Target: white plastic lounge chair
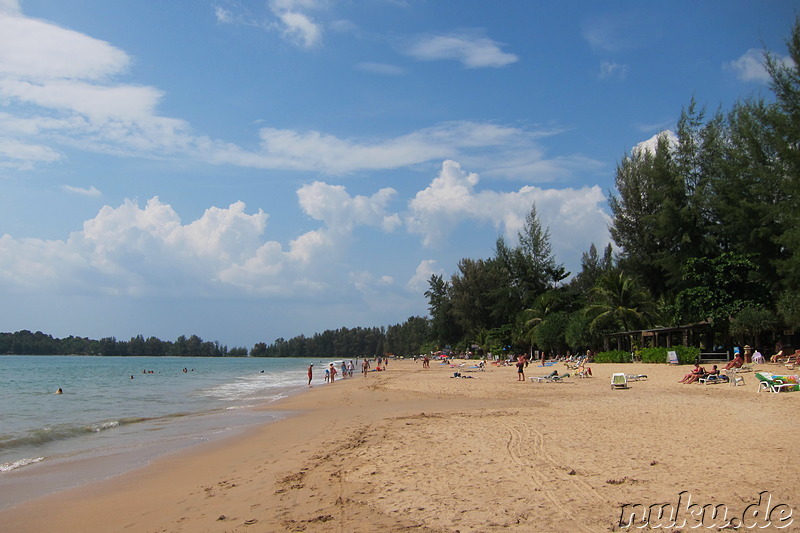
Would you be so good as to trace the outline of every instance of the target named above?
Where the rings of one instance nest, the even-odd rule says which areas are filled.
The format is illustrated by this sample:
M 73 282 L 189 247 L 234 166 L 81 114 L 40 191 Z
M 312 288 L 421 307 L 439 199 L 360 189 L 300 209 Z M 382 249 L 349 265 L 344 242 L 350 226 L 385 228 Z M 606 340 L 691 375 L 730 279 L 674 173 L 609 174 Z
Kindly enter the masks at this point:
M 700 378 L 698 380 L 700 384 L 717 384 L 725 382 L 722 378 L 722 376 L 717 374 L 710 374 Z
M 730 370 L 725 370 L 725 374 L 728 378 L 728 381 L 731 386 L 745 385 L 744 375 L 743 377 L 736 369 L 728 369 Z
M 784 391 L 792 391 L 800 389 L 800 385 L 798 385 L 798 376 L 785 376 L 787 375 L 777 376 L 767 372 L 756 372 L 756 377 L 759 381 L 759 385 L 758 392 L 765 390 L 776 393 Z
M 611 379 L 611 386 L 612 390 L 615 389 L 627 389 L 628 387 L 627 376 L 623 373 L 613 373 Z

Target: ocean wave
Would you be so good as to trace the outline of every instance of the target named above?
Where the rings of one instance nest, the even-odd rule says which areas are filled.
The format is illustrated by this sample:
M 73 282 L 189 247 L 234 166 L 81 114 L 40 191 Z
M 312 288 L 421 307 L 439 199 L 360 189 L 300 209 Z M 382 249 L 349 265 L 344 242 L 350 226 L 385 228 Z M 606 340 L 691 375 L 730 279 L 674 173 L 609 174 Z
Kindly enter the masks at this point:
M 285 389 L 289 389 L 303 384 L 303 379 L 298 372 L 282 372 L 278 373 L 267 373 L 250 376 L 240 377 L 235 381 L 218 385 L 199 392 L 200 395 L 216 398 L 225 401 L 258 400 L 270 400 L 284 393 Z M 281 391 L 276 393 L 274 389 L 278 389 Z
M 0 437 L 0 450 L 8 450 L 24 446 L 34 446 L 43 445 L 55 441 L 64 440 L 96 433 L 126 425 L 152 420 L 151 418 L 132 417 L 98 422 L 86 425 L 72 425 L 50 426 L 32 430 L 22 435 L 9 435 Z
M 27 458 L 5 463 L 0 463 L 0 472 L 7 472 L 42 461 L 45 457 L 39 457 L 35 458 Z

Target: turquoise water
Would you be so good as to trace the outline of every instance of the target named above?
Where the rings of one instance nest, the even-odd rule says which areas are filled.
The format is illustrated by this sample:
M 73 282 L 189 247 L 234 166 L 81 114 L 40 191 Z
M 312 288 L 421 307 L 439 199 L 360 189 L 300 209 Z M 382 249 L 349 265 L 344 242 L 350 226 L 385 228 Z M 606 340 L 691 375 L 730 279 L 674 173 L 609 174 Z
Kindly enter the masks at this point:
M 275 419 L 281 414 L 251 409 L 306 388 L 306 367 L 316 360 L 303 359 L 41 356 L 0 356 L 0 508 L 14 504 L 21 500 L 137 467 L 158 456 L 242 427 Z M 70 476 L 63 473 L 70 468 L 58 468 L 59 475 L 48 481 L 33 482 L 24 475 L 28 472 L 45 473 L 45 465 L 81 464 Z M 30 490 L 4 491 L 4 486 L 12 483 L 17 490 L 29 483 Z M 315 383 L 322 384 L 322 373 L 317 373 Z M 17 495 L 14 502 L 8 497 L 12 491 Z M 63 394 L 53 394 L 61 387 Z

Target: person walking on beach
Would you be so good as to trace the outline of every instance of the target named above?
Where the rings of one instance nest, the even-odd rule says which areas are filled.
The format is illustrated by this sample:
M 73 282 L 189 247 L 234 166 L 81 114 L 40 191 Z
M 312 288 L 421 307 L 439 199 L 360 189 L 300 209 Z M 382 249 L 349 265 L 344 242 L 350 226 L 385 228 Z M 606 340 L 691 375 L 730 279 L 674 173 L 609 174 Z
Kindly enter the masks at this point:
M 335 376 L 337 372 L 337 371 L 333 363 L 330 363 L 329 367 L 330 373 L 330 383 L 333 383 L 335 380 Z
M 362 364 L 362 373 L 366 378 L 369 367 L 369 364 L 367 360 L 365 359 Z
M 526 358 L 522 356 L 518 356 L 516 365 L 517 367 L 518 377 L 518 381 L 525 381 L 524 370 L 524 369 Z
M 312 373 L 313 368 L 313 364 L 310 364 L 308 368 L 307 375 L 308 373 L 308 386 L 311 386 L 312 378 L 313 374 Z

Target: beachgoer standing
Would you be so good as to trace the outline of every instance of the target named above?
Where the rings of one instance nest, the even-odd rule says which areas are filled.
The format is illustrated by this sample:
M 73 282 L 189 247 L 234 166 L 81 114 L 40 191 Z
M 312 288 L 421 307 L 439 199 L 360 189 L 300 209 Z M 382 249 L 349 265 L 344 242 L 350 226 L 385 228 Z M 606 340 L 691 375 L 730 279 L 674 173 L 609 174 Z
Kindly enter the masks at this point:
M 520 356 L 517 360 L 516 366 L 517 366 L 518 377 L 518 381 L 524 381 L 525 379 L 524 372 L 525 358 Z
M 313 374 L 312 372 L 313 368 L 313 364 L 310 364 L 308 368 L 307 375 L 308 373 L 308 386 L 311 386 L 312 378 Z
M 337 371 L 333 363 L 330 363 L 329 367 L 330 371 L 330 383 L 333 383 L 335 380 L 335 376 L 337 373 Z
M 367 360 L 365 359 L 362 364 L 362 373 L 366 378 L 368 372 L 369 364 Z

